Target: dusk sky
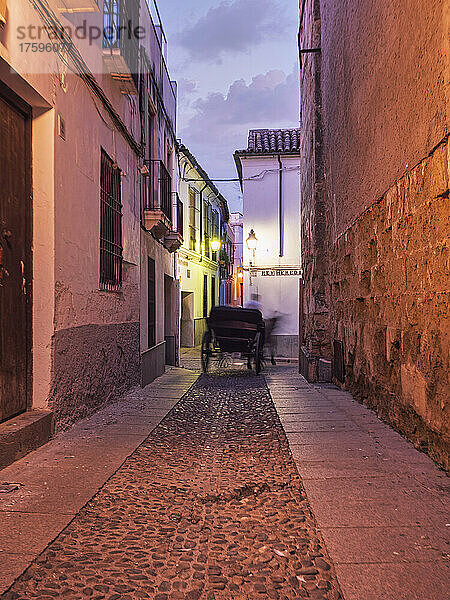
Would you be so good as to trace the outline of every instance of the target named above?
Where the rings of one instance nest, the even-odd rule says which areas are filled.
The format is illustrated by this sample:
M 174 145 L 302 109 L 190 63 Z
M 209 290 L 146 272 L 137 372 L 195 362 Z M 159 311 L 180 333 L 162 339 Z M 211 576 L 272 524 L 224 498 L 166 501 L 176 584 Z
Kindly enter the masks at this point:
M 298 0 L 183 0 L 161 0 L 158 4 L 168 40 L 168 60 L 171 77 L 179 82 L 178 135 L 194 154 L 213 179 L 237 177 L 233 156 L 233 151 L 247 147 L 247 131 L 252 128 L 298 126 L 298 62 L 297 58 Z M 237 183 L 217 184 L 229 201 L 231 210 L 240 209 L 240 189 Z

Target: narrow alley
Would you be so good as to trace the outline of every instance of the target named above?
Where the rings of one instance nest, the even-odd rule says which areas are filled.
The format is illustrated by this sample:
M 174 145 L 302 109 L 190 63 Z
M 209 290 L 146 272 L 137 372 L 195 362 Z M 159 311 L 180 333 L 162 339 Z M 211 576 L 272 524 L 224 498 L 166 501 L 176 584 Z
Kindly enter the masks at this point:
M 345 393 L 332 386 L 312 386 L 289 363 L 271 368 L 264 379 L 239 366 L 200 375 L 194 372 L 194 352 L 186 352 L 191 369 L 173 369 L 126 404 L 106 408 L 76 429 L 4 470 L 4 478 L 24 477 L 18 490 L 3 495 L 0 511 L 2 543 L 9 546 L 12 571 L 1 579 L 4 600 L 49 599 L 56 598 L 126 600 L 217 599 L 298 598 L 359 600 L 363 598 L 444 600 L 448 581 L 448 547 L 445 541 L 445 476 L 422 454 Z M 20 554 L 42 525 L 42 513 L 55 491 L 61 499 L 44 518 L 54 521 L 53 533 L 37 547 L 35 559 Z M 130 442 L 112 468 L 93 480 L 92 473 L 122 436 Z M 34 460 L 44 464 L 49 487 L 45 491 L 26 479 Z M 75 505 L 67 481 L 88 493 Z M 70 472 L 60 466 L 72 462 Z M 82 431 L 88 436 L 79 446 Z M 79 468 L 74 480 L 73 462 Z
M 450 600 L 450 318 L 450 146 L 449 141 L 450 3 L 446 0 L 0 0 L 0 600 Z

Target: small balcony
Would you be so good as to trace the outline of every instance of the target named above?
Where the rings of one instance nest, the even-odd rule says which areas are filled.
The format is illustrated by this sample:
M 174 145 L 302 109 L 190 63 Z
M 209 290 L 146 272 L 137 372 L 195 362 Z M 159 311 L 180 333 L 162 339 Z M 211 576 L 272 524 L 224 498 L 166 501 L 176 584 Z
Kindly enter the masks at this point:
M 139 25 L 140 4 L 138 0 L 104 0 L 103 19 L 103 62 L 105 70 L 118 83 L 123 94 L 137 95 L 138 91 L 139 69 L 139 42 L 134 31 Z
M 167 234 L 164 238 L 164 245 L 170 252 L 174 252 L 178 250 L 181 246 L 183 242 L 183 204 L 180 199 L 177 192 L 172 193 L 173 199 L 173 209 L 175 210 L 176 218 L 175 228 Z
M 99 12 L 99 5 L 98 0 L 53 0 L 52 4 L 53 4 L 58 11 L 62 13 L 80 13 Z
M 143 224 L 146 230 L 151 232 L 157 239 L 162 239 L 172 231 L 172 179 L 163 161 L 159 160 L 147 160 L 144 167 L 143 196 L 142 207 L 143 205 Z

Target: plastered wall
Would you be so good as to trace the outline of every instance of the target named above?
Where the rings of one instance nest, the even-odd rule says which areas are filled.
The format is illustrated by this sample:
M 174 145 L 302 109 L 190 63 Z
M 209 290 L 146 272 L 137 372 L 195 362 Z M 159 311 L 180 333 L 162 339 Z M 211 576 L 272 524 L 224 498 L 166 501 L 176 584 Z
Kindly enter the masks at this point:
M 139 157 L 117 128 L 101 101 L 73 71 L 53 51 L 23 52 L 18 35 L 19 27 L 34 27 L 33 36 L 43 23 L 31 4 L 25 0 L 8 1 L 7 23 L 0 31 L 0 78 L 33 108 L 33 314 L 33 408 L 53 408 L 59 427 L 64 427 L 94 410 L 108 399 L 140 381 L 141 246 L 151 252 L 141 240 Z M 102 147 L 121 170 L 123 253 L 123 286 L 116 292 L 101 291 L 99 280 L 100 237 L 100 161 Z M 103 71 L 101 44 L 78 39 L 77 46 L 114 109 L 136 141 L 140 142 L 139 100 L 137 95 L 123 95 L 119 84 Z M 157 67 L 157 76 L 163 88 L 168 116 L 174 123 L 176 110 L 175 96 L 155 40 L 155 33 L 145 8 L 143 24 L 150 34 L 143 42 Z M 102 16 L 102 12 L 85 15 L 58 14 L 63 24 L 74 27 L 87 18 L 89 24 L 102 25 Z M 173 257 L 158 243 L 157 257 L 159 269 L 173 275 Z M 164 159 L 170 132 L 162 118 L 155 137 L 160 139 L 160 155 Z M 64 136 L 60 130 L 60 122 L 64 122 Z
M 336 238 L 368 207 L 391 187 L 394 182 L 422 160 L 440 141 L 447 132 L 449 106 L 445 86 L 448 81 L 449 57 L 448 53 L 449 9 L 446 0 L 383 0 L 321 0 L 321 83 L 324 120 L 323 129 L 327 178 L 333 214 L 333 233 Z

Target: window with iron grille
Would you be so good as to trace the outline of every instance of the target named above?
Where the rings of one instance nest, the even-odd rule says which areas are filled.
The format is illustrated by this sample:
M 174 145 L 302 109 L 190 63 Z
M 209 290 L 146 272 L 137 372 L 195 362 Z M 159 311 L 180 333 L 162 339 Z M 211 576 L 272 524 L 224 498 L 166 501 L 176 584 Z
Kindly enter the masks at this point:
M 155 266 L 155 262 L 152 258 L 148 257 L 148 328 L 148 347 L 150 348 L 156 345 L 156 289 Z
M 195 226 L 194 228 L 191 224 L 190 226 L 190 250 L 195 251 L 196 251 L 196 233 Z
M 190 241 L 190 250 L 196 251 L 197 234 L 196 211 L 196 194 L 192 187 L 189 191 L 189 219 Z
M 210 259 L 210 245 L 212 229 L 212 209 L 210 204 L 206 203 L 204 207 L 204 240 L 205 256 Z
M 184 227 L 183 208 L 183 204 L 180 199 L 178 193 L 175 193 L 176 201 L 177 223 L 177 231 L 183 238 L 184 236 Z
M 123 259 L 122 236 L 122 213 L 121 190 L 121 171 L 102 148 L 101 154 L 100 197 L 101 210 L 100 219 L 100 286 L 103 289 L 112 291 L 122 288 L 122 267 Z
M 147 156 L 150 161 L 153 159 L 154 151 L 154 143 L 155 121 L 155 117 L 151 107 L 149 103 L 148 108 L 148 125 Z
M 207 275 L 204 275 L 203 290 L 203 317 L 207 319 L 208 313 L 208 279 Z
M 160 199 L 159 203 L 159 207 L 171 222 L 172 218 L 172 179 L 168 170 L 163 161 L 157 161 L 158 167 L 158 175 L 159 195 Z
M 217 211 L 213 211 L 212 220 L 213 235 L 218 239 L 219 239 L 220 233 L 220 226 L 219 228 L 220 223 L 220 219 L 219 214 Z
M 211 232 L 212 237 L 218 240 L 220 240 L 219 219 L 219 215 L 217 211 L 212 211 L 211 220 L 211 228 L 212 234 Z M 213 252 L 212 257 L 212 259 L 215 263 L 217 260 L 217 252 Z

